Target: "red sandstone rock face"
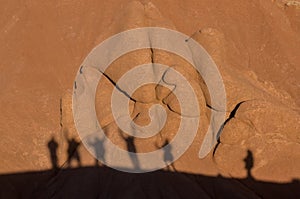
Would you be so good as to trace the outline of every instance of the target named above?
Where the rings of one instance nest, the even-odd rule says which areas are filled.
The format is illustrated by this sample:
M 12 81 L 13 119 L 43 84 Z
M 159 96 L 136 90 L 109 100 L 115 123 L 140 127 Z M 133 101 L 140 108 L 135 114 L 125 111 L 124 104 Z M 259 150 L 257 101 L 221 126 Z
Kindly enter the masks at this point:
M 206 49 L 217 64 L 224 81 L 227 95 L 227 118 L 238 102 L 245 101 L 238 109 L 235 116 L 225 126 L 220 138 L 220 142 L 213 158 L 211 153 L 203 160 L 198 159 L 198 153 L 209 122 L 210 109 L 205 106 L 209 100 L 200 77 L 183 59 L 165 52 L 154 49 L 153 53 L 147 49 L 131 53 L 115 61 L 106 72 L 116 81 L 128 70 L 136 65 L 150 62 L 152 56 L 155 62 L 171 65 L 188 79 L 196 91 L 201 111 L 199 131 L 192 145 L 181 158 L 174 163 L 176 170 L 208 175 L 221 174 L 225 176 L 246 177 L 244 161 L 248 150 L 252 150 L 254 161 L 252 174 L 256 179 L 278 181 L 285 181 L 300 177 L 299 83 L 300 43 L 299 3 L 295 1 L 276 1 L 234 2 L 227 0 L 212 2 L 208 0 L 200 1 L 120 1 L 116 0 L 107 2 L 91 1 L 51 1 L 47 2 L 35 1 L 22 2 L 12 1 L 1 6 L 0 34 L 1 86 L 0 91 L 1 95 L 0 99 L 2 113 L 0 117 L 1 135 L 0 143 L 2 162 L 0 169 L 1 173 L 15 172 L 31 170 L 39 170 L 51 167 L 47 143 L 53 134 L 59 145 L 59 164 L 63 165 L 66 159 L 67 140 L 74 137 L 79 140 L 73 120 L 71 103 L 73 82 L 80 65 L 91 49 L 108 37 L 125 30 L 140 27 L 154 26 L 170 28 L 190 35 Z M 169 91 L 162 88 L 156 89 L 154 85 L 147 85 L 136 91 L 133 97 L 146 104 L 130 105 L 133 117 L 139 112 L 136 122 L 142 125 L 149 123 L 147 112 L 150 105 L 157 102 L 155 96 L 162 100 Z M 108 132 L 115 132 L 119 130 L 113 120 L 109 104 L 113 85 L 105 78 L 98 86 L 96 102 L 97 114 L 100 124 L 107 125 Z M 153 143 L 163 144 L 163 139 L 172 139 L 178 125 L 178 116 L 170 111 L 168 122 L 161 134 L 146 140 L 137 140 L 136 145 L 138 152 L 155 150 Z M 84 166 L 93 164 L 93 158 L 81 144 L 79 151 Z M 121 148 L 125 148 L 125 144 L 121 137 L 112 133 L 108 133 L 109 138 Z M 175 110 L 180 110 L 177 101 L 171 96 L 167 103 Z

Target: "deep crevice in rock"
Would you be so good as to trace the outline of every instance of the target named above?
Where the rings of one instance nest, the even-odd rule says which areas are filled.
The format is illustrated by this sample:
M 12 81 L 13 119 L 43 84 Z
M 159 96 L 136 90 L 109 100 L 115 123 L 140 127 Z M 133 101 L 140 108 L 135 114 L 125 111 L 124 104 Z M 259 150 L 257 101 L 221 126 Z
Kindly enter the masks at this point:
M 221 126 L 219 130 L 218 129 L 217 138 L 217 143 L 215 147 L 214 146 L 213 154 L 213 158 L 215 154 L 217 149 L 221 142 L 220 140 L 220 136 L 225 126 L 231 119 L 235 117 L 237 111 L 241 105 L 242 104 L 250 100 L 245 100 L 243 101 L 242 101 L 237 104 L 236 105 L 232 111 L 231 111 L 229 116 Z
M 137 100 L 133 98 L 125 91 L 119 87 L 115 81 L 104 72 L 103 73 L 100 69 L 99 72 L 103 74 L 104 76 L 105 77 L 113 84 L 116 89 L 122 93 L 128 98 L 134 102 L 137 102 Z M 142 102 L 141 102 L 139 103 L 144 103 Z

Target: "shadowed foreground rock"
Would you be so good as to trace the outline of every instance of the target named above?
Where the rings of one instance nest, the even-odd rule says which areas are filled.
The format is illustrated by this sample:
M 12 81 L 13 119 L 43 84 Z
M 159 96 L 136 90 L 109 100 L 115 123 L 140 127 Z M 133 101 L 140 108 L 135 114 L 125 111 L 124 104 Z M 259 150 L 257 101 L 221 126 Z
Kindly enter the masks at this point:
M 278 183 L 258 181 L 251 177 L 245 178 L 227 178 L 220 176 L 208 176 L 185 173 L 176 173 L 162 170 L 150 173 L 136 174 L 132 174 L 121 172 L 105 167 L 83 167 L 81 168 L 66 169 L 60 170 L 56 175 L 52 170 L 2 175 L 0 177 L 0 188 L 1 198 L 18 199 L 16 198 L 29 199 L 33 198 L 48 199 L 70 198 L 75 199 L 87 198 L 92 199 L 120 199 L 147 199 L 173 199 L 186 198 L 190 199 L 209 198 L 268 198 L 272 199 L 277 198 L 300 198 L 300 182 L 296 180 L 288 183 Z

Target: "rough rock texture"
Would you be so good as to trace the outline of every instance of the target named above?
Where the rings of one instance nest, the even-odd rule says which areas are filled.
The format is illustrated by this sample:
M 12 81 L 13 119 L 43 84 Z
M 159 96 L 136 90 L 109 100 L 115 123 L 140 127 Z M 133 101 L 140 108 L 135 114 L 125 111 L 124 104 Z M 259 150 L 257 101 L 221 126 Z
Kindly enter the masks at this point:
M 243 2 L 226 0 L 212 2 L 208 0 L 170 1 L 130 1 L 126 0 L 100 1 L 22 1 L 12 0 L 1 5 L 0 36 L 0 58 L 1 62 L 0 87 L 0 104 L 2 113 L 0 117 L 1 134 L 0 149 L 2 161 L 0 169 L 1 174 L 52 168 L 47 144 L 53 135 L 58 144 L 58 164 L 64 166 L 67 159 L 67 140 L 73 138 L 80 142 L 72 117 L 72 90 L 74 78 L 80 65 L 91 49 L 108 37 L 122 31 L 133 28 L 152 26 L 164 27 L 180 31 L 190 36 L 201 44 L 209 53 L 216 63 L 222 75 L 227 95 L 227 121 L 220 138 L 220 142 L 213 155 L 213 151 L 203 160 L 198 159 L 198 152 L 208 125 L 210 113 L 209 101 L 205 85 L 192 67 L 181 58 L 163 51 L 147 49 L 130 53 L 116 60 L 105 72 L 116 82 L 124 72 L 137 65 L 153 61 L 171 66 L 186 77 L 196 91 L 201 111 L 199 131 L 192 145 L 181 158 L 174 163 L 177 171 L 213 176 L 220 175 L 228 177 L 243 178 L 247 176 L 244 159 L 247 155 L 247 150 L 252 151 L 254 163 L 251 173 L 255 179 L 276 182 L 285 182 L 300 178 L 300 97 L 299 86 L 300 40 L 299 1 L 283 1 L 260 0 Z M 176 98 L 171 95 L 166 98 L 169 90 L 151 85 L 146 85 L 135 92 L 133 98 L 140 102 L 130 104 L 132 116 L 138 124 L 145 125 L 150 121 L 147 114 L 150 104 L 161 103 L 166 107 L 169 119 L 163 131 L 158 135 L 146 140 L 141 139 L 136 141 L 137 152 L 154 151 L 157 145 L 161 146 L 165 139 L 171 139 L 177 131 L 179 117 L 171 109 L 180 112 Z M 103 79 L 98 86 L 96 101 L 96 108 L 99 121 L 107 130 L 107 135 L 116 144 L 126 150 L 126 145 L 119 133 L 110 111 L 110 96 L 114 85 L 107 79 Z M 92 165 L 95 161 L 81 144 L 79 150 L 82 165 Z M 236 111 L 234 117 L 230 116 L 235 107 L 242 102 Z

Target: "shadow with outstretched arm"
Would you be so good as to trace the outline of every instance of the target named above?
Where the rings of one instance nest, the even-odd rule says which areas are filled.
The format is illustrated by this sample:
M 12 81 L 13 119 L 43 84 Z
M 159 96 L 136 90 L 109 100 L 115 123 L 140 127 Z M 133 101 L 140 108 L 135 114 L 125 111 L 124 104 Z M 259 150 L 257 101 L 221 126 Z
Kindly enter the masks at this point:
M 73 159 L 74 160 L 77 162 L 78 167 L 81 167 L 81 160 L 78 150 L 78 148 L 80 144 L 80 142 L 78 142 L 73 138 L 67 140 L 68 144 L 68 148 L 67 151 L 68 155 L 67 164 L 68 167 L 71 167 L 71 163 Z
M 74 137 L 70 138 L 69 131 L 66 129 L 64 129 L 63 132 L 62 131 L 64 137 L 67 142 L 68 145 L 67 150 L 67 160 L 63 166 L 66 164 L 67 167 L 71 167 L 72 161 L 74 161 L 76 162 L 78 167 L 81 167 L 81 158 L 78 151 L 79 147 L 81 143 L 77 141 Z

